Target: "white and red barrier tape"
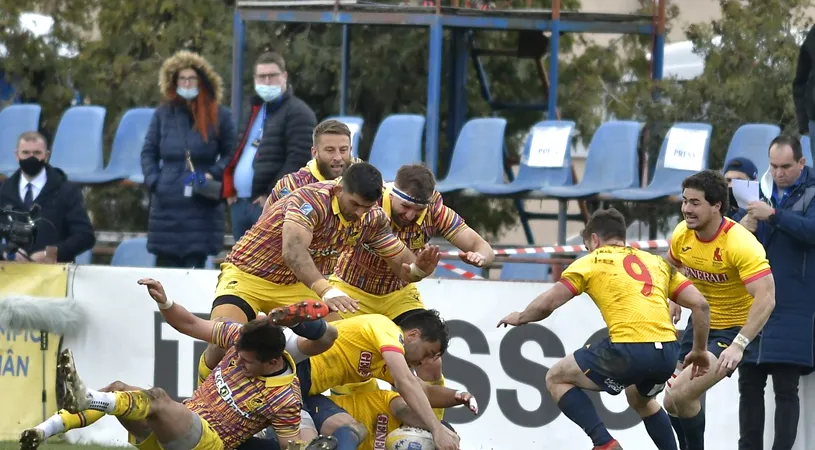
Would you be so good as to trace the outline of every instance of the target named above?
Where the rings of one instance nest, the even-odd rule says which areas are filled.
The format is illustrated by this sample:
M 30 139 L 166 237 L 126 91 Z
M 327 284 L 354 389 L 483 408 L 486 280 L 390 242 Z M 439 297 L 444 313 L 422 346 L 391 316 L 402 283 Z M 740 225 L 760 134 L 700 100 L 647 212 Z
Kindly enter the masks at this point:
M 578 253 L 587 251 L 586 247 L 581 244 L 576 246 L 531 247 L 508 249 L 498 249 L 494 250 L 495 255 L 502 256 L 532 254 L 553 254 Z M 629 242 L 628 246 L 635 248 L 646 250 L 667 250 L 671 244 L 666 240 L 648 240 L 646 241 L 639 241 Z M 476 279 L 483 280 L 483 277 L 440 260 L 438 266 L 454 273 L 466 279 Z M 443 256 L 457 256 L 461 253 L 458 251 L 448 251 L 439 253 Z

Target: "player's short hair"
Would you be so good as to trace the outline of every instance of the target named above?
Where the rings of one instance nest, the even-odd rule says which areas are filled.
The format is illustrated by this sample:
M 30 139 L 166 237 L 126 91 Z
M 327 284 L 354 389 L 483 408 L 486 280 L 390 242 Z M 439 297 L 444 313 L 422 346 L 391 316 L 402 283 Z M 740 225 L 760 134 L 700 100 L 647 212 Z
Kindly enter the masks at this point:
M 683 191 L 686 189 L 693 189 L 703 192 L 705 199 L 710 205 L 721 204 L 720 211 L 723 212 L 729 210 L 729 198 L 728 183 L 723 174 L 713 170 L 704 170 L 688 177 L 683 180 L 682 187 Z
M 46 151 L 49 151 L 48 146 L 48 142 L 44 135 L 37 131 L 26 131 L 19 135 L 17 141 L 17 149 L 22 142 L 32 142 L 41 141 L 44 143 Z
M 258 56 L 255 62 L 255 70 L 258 65 L 267 64 L 273 64 L 277 65 L 281 72 L 286 72 L 286 66 L 284 58 L 279 53 L 273 52 L 264 52 Z
M 418 329 L 422 336 L 422 340 L 429 342 L 440 342 L 440 355 L 445 354 L 449 344 L 449 330 L 446 323 L 440 316 L 438 311 L 434 309 L 428 310 L 417 310 L 408 315 L 400 321 L 399 325 L 402 330 L 407 330 Z
M 341 181 L 344 191 L 353 195 L 358 195 L 367 201 L 372 202 L 378 201 L 382 197 L 383 181 L 382 176 L 379 170 L 371 164 L 364 162 L 359 162 L 349 166 L 346 170 Z
M 282 356 L 285 349 L 286 340 L 282 328 L 269 322 L 266 318 L 259 318 L 249 322 L 242 327 L 240 337 L 236 344 L 236 350 L 254 352 L 258 360 L 262 362 L 267 362 Z
M 399 168 L 396 175 L 395 185 L 401 190 L 412 197 L 425 203 L 429 203 L 435 189 L 435 180 L 431 170 L 420 164 L 413 164 L 411 165 L 404 165 Z
M 793 157 L 796 162 L 800 161 L 803 156 L 803 153 L 801 143 L 799 139 L 788 135 L 779 135 L 771 141 L 768 151 L 775 145 L 784 146 L 788 146 L 792 149 Z
M 588 240 L 592 234 L 596 234 L 598 238 L 604 241 L 615 239 L 626 240 L 626 222 L 624 216 L 615 208 L 608 209 L 602 209 L 598 210 L 593 213 L 581 234 L 584 240 Z
M 313 131 L 313 145 L 316 147 L 320 137 L 326 134 L 343 135 L 348 137 L 350 142 L 351 132 L 348 126 L 344 123 L 340 121 L 332 119 L 328 119 L 318 124 Z

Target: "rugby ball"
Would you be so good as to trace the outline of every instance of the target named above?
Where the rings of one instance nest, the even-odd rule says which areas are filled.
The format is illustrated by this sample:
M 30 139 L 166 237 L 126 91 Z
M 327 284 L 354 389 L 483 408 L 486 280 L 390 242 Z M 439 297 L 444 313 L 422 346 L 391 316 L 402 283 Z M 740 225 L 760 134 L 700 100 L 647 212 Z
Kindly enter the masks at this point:
M 432 434 L 428 431 L 417 428 L 404 426 L 394 430 L 387 435 L 386 442 L 386 450 L 435 450 L 435 446 Z

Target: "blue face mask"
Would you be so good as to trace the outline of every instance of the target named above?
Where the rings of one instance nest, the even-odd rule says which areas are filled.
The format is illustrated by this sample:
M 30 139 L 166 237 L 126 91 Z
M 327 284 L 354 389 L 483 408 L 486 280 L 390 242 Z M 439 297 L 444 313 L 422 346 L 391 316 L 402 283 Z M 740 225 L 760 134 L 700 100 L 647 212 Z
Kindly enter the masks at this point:
M 259 97 L 265 102 L 269 102 L 278 98 L 282 94 L 282 90 L 281 86 L 275 85 L 261 85 L 255 84 L 255 90 Z
M 177 87 L 177 94 L 183 98 L 187 100 L 192 100 L 197 96 L 199 92 L 197 87 L 187 88 Z

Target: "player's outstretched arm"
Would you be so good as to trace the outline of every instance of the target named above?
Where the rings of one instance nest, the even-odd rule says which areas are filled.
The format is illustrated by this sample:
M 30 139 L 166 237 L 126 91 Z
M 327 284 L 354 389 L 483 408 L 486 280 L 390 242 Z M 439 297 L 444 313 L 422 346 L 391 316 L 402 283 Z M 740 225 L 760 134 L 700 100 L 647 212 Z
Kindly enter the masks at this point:
M 510 325 L 517 326 L 532 322 L 536 322 L 545 319 L 550 315 L 558 308 L 562 306 L 574 297 L 573 292 L 562 282 L 556 282 L 551 289 L 543 293 L 530 303 L 524 311 L 511 313 L 498 323 L 498 327 Z
M 384 258 L 393 272 L 405 281 L 410 282 L 416 282 L 420 281 L 433 273 L 440 259 L 439 248 L 438 246 L 425 245 L 416 255 L 409 249 L 405 246 L 401 251 L 391 258 Z
M 392 376 L 396 390 L 404 399 L 407 404 L 422 422 L 421 427 L 431 432 L 438 447 L 457 448 L 456 444 L 450 447 L 451 443 L 444 440 L 452 438 L 446 434 L 447 429 L 436 417 L 425 394 L 421 381 L 412 374 L 403 354 L 395 351 L 387 351 L 382 353 L 383 358 Z M 440 445 L 440 440 L 445 445 Z
M 149 294 L 157 303 L 160 311 L 167 323 L 179 332 L 196 339 L 210 343 L 213 341 L 213 333 L 215 322 L 202 319 L 191 313 L 182 306 L 174 302 L 168 298 L 162 285 L 159 281 L 149 278 L 138 280 L 138 284 L 146 286 Z
M 495 255 L 494 251 L 488 242 L 479 235 L 475 230 L 468 228 L 455 236 L 450 242 L 460 250 L 459 258 L 466 263 L 470 264 L 477 267 L 483 267 L 489 265 L 494 259 Z

